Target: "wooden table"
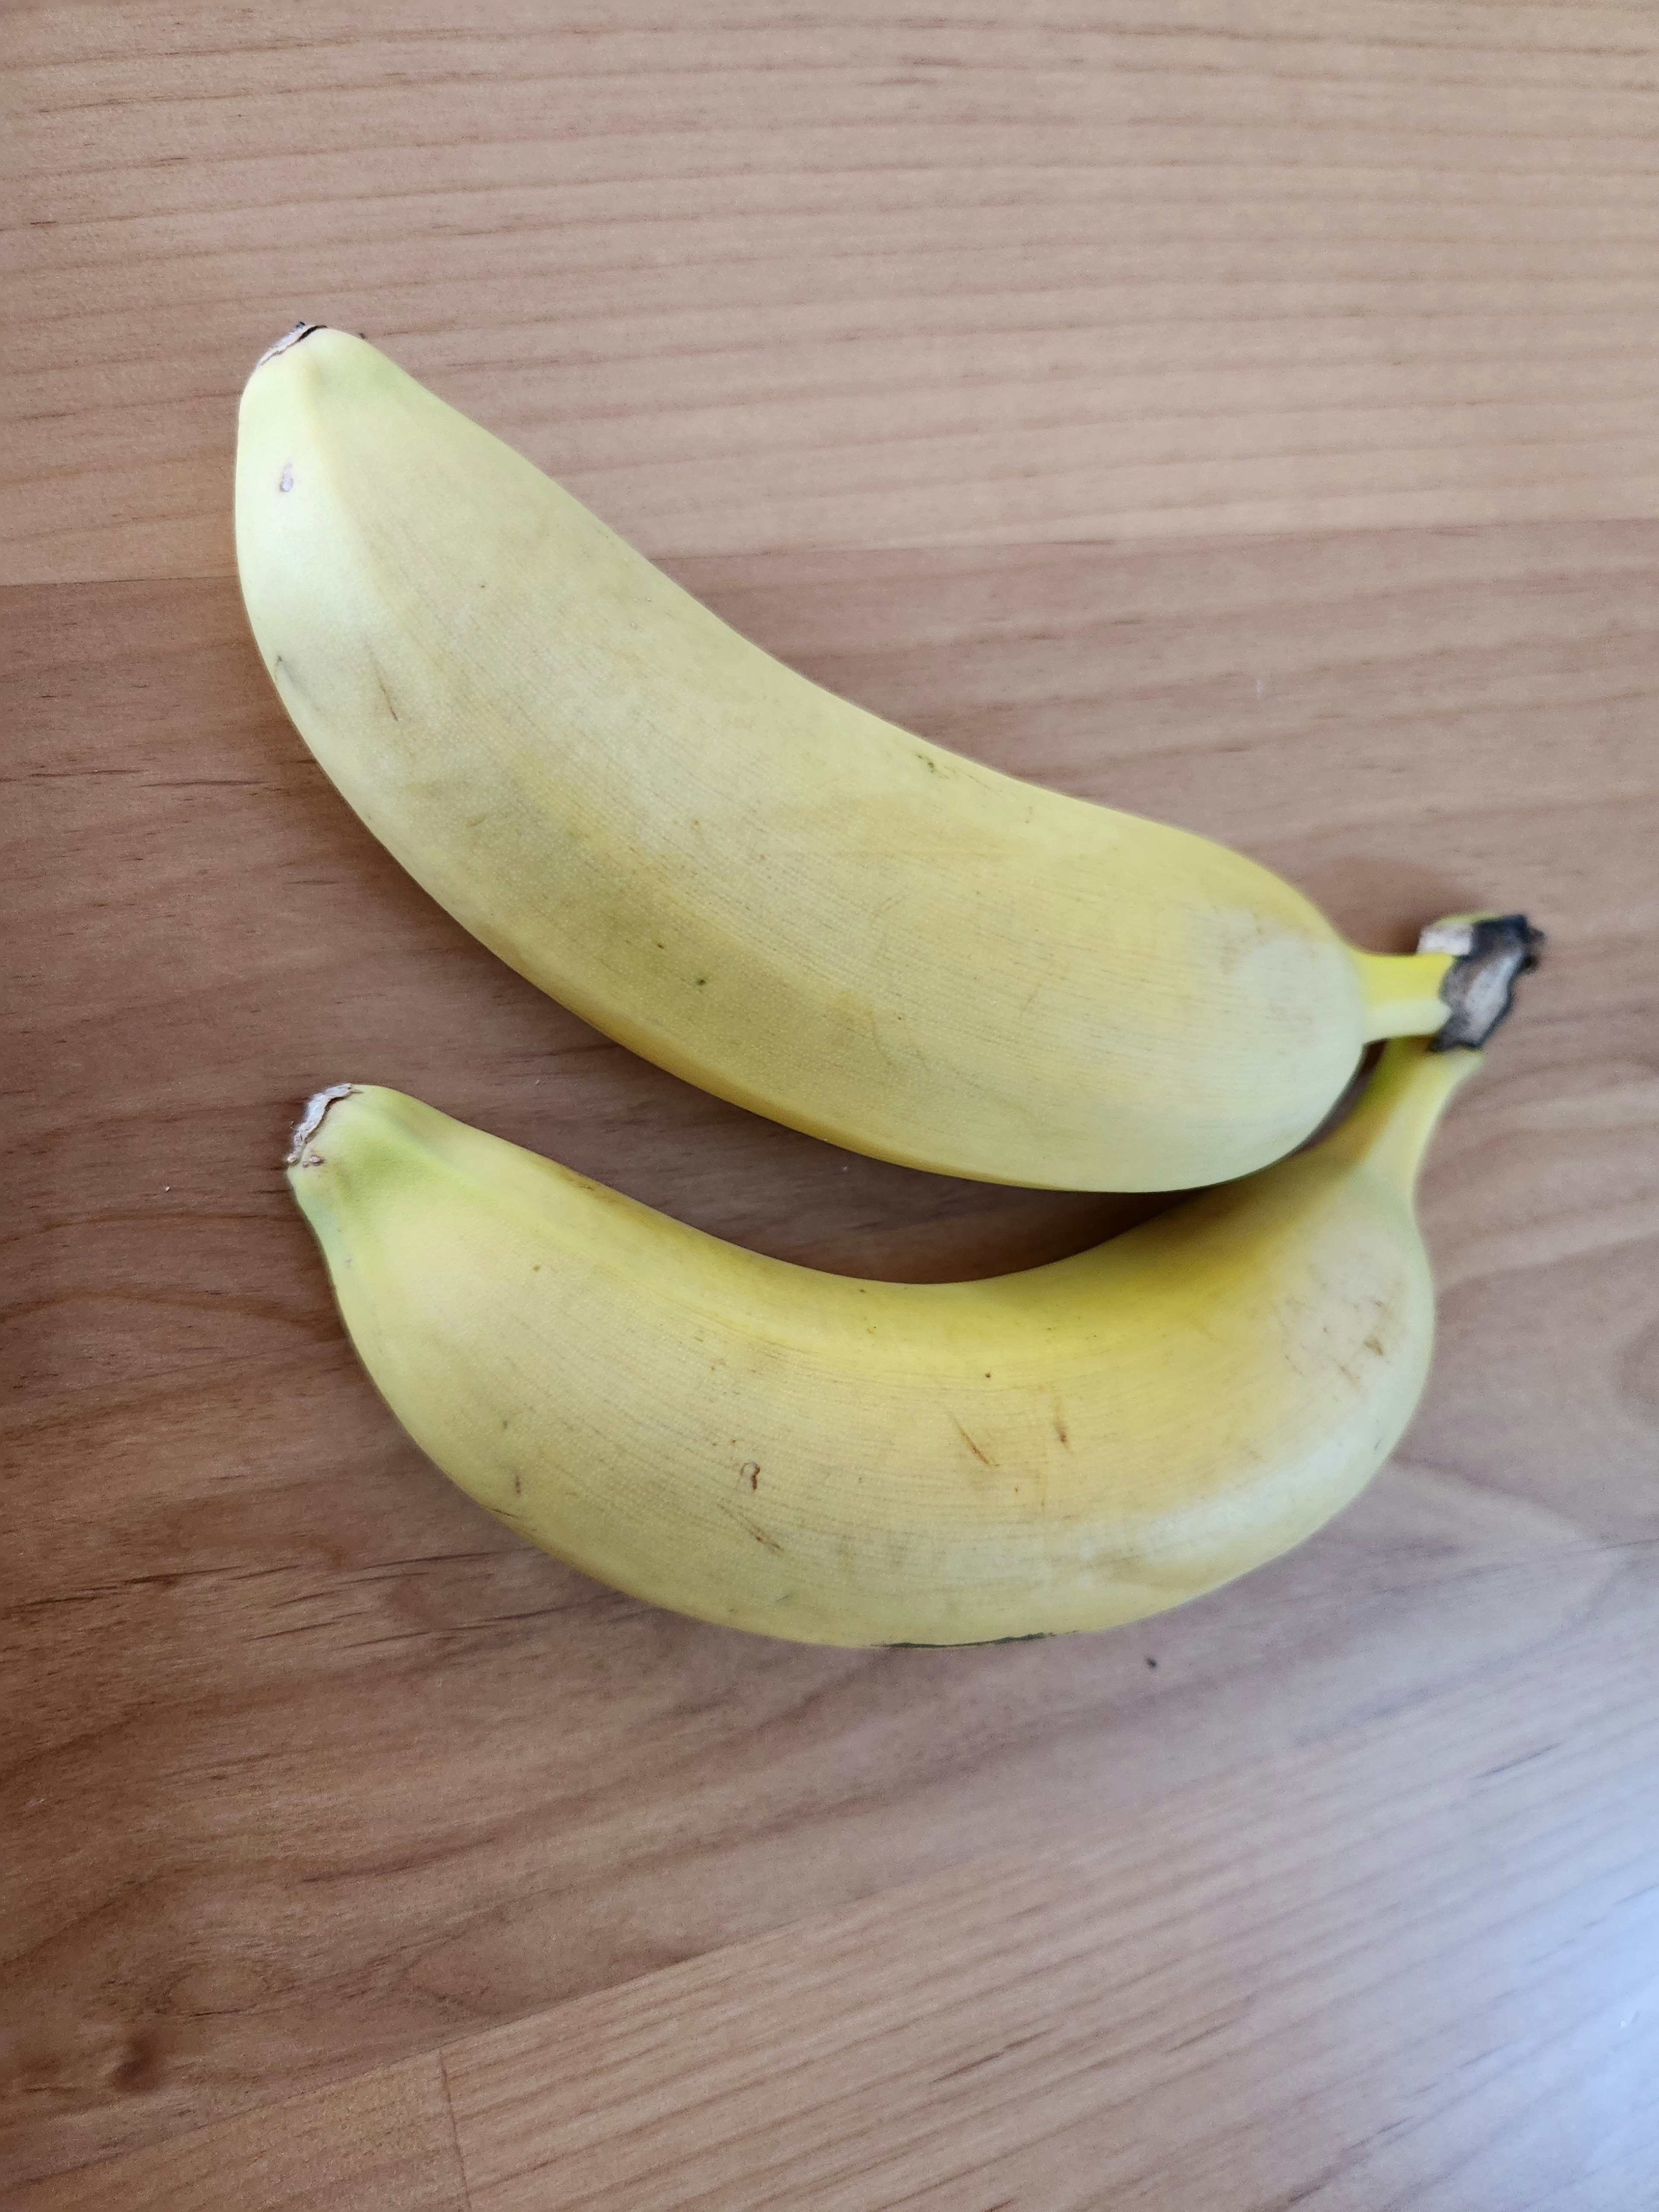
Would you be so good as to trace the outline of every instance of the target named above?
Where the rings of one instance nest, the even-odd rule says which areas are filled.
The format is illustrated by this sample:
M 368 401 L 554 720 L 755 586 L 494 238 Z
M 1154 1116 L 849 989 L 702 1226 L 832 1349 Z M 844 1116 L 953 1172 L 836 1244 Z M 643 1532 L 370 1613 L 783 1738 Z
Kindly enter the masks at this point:
M 593 0 L 579 8 L 178 4 L 68 0 L 9 9 L 3 547 L 9 988 L 3 2159 L 8 2206 L 752 2212 L 1634 2212 L 1659 2200 L 1659 23 L 1644 1 L 1109 1 L 1058 13 Z M 538 459 L 741 627 L 835 687 L 976 757 L 1230 839 L 1298 880 L 1363 944 L 1400 947 L 1427 916 L 1475 903 L 1525 908 L 1552 932 L 1552 957 L 1437 1146 L 1423 1203 L 1444 1299 L 1438 1370 L 1405 1448 L 1358 1506 L 1281 1565 L 1140 1630 L 1011 1649 L 863 1655 L 778 1648 L 652 1613 L 528 1551 L 452 1490 L 394 1431 L 347 1347 L 276 1164 L 296 1101 L 343 1076 L 392 1082 L 738 1240 L 834 1268 L 919 1278 L 993 1271 L 1081 1246 L 1127 1218 L 1121 1204 L 950 1184 L 846 1156 L 714 1103 L 605 1042 L 498 966 L 403 878 L 328 788 L 277 707 L 240 617 L 228 529 L 234 396 L 258 350 L 298 314 L 349 325 Z

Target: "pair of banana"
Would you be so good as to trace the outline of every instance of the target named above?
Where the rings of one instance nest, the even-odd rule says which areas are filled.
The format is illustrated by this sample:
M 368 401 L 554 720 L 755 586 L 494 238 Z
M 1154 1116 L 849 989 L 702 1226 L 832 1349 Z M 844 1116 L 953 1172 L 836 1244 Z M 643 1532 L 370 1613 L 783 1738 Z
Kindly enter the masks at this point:
M 1402 1434 L 1427 1376 L 1433 1292 L 1412 1201 L 1425 1146 L 1538 942 L 1521 917 L 1456 917 L 1401 958 L 1352 951 L 1307 900 L 1263 867 L 1200 837 L 1024 784 L 912 736 L 810 684 L 720 622 L 526 461 L 345 332 L 301 325 L 257 367 L 241 404 L 235 497 L 239 569 L 255 637 L 287 709 L 325 769 L 370 829 L 441 904 L 511 965 L 612 1037 L 710 1091 L 846 1146 L 929 1170 L 1032 1186 L 1127 1190 L 1213 1188 L 1090 1253 L 996 1280 L 932 1286 L 852 1281 L 738 1249 L 389 1090 L 341 1084 L 313 1101 L 296 1133 L 289 1181 L 324 1251 L 344 1322 L 373 1379 L 416 1442 L 471 1496 L 548 1550 L 616 1587 L 694 1616 L 806 1643 L 956 1644 L 1106 1627 L 1179 1603 L 1287 1550 L 1355 1496 Z M 1376 1039 L 1388 1042 L 1358 1106 L 1322 1143 L 1296 1155 Z

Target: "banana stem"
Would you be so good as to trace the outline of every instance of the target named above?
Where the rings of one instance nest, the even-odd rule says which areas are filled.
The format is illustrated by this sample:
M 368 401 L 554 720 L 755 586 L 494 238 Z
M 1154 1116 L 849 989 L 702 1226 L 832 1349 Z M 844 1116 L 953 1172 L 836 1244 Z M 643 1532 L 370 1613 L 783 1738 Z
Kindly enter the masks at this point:
M 1484 1053 L 1471 1048 L 1437 1052 L 1422 1037 L 1399 1037 L 1388 1042 L 1358 1106 L 1327 1143 L 1353 1161 L 1372 1166 L 1394 1181 L 1409 1200 L 1433 1132 L 1452 1096 L 1483 1063 Z
M 1367 1042 L 1389 1038 L 1431 1036 L 1446 1021 L 1449 1008 L 1441 988 L 1455 961 L 1451 952 L 1435 951 L 1392 957 L 1357 951 L 1352 955 L 1358 968 L 1366 1007 L 1364 1036 Z
M 1538 965 L 1547 939 L 1520 914 L 1470 914 L 1443 918 L 1423 929 L 1413 955 L 1389 957 L 1353 952 L 1366 1005 L 1365 1041 L 1409 1036 L 1434 1036 L 1437 1048 L 1482 1047 L 1511 1009 L 1516 981 Z

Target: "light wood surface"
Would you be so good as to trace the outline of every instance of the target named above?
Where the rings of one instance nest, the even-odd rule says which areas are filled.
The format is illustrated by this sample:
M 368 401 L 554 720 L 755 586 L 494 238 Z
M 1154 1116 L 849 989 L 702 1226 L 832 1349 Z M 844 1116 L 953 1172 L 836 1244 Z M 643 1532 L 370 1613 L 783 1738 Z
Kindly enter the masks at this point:
M 24 2191 L 18 2212 L 148 2212 L 226 2201 L 188 2192 L 212 2160 L 380 2144 L 387 2114 L 404 2120 L 403 2196 L 360 2201 L 447 2208 L 459 2170 L 471 2212 L 538 2212 L 550 2203 L 611 2212 L 784 2212 L 799 2204 L 994 2212 L 1000 2207 L 1377 2205 L 1640 2208 L 1652 2176 L 1651 2094 L 1659 2063 L 1659 2018 L 1650 1997 L 1659 1895 L 1649 1877 L 1659 1813 L 1659 1719 L 1649 1691 L 1659 1603 L 1650 1579 L 1605 1561 L 1595 1615 L 1472 1684 L 1258 1764 L 1250 1774 L 1170 1790 L 1152 1816 L 1108 1813 L 1083 1841 L 1005 1851 L 889 1891 L 866 1905 L 665 1969 L 317 2094 Z M 325 2171 L 308 2194 L 262 2196 L 261 2203 L 356 2204 Z
M 440 2055 L 434 2053 L 395 2063 L 310 2094 L 277 2103 L 108 2160 L 26 2186 L 12 2202 L 22 2212 L 213 2212 L 229 2206 L 257 2206 L 261 2212 L 467 2212 L 469 2200 Z
M 780 6 L 769 0 L 590 0 L 562 9 L 293 0 L 278 13 L 182 0 L 160 15 L 132 0 L 41 0 L 7 10 L 13 128 L 0 136 L 16 217 L 9 240 L 6 579 L 229 573 L 226 424 L 251 359 L 296 315 L 372 331 L 410 369 L 520 443 L 650 552 L 984 543 L 1650 514 L 1659 501 L 1659 75 L 1648 0 L 1100 0 L 1079 9 Z
M 155 11 L 112 0 L 8 14 L 10 188 L 0 610 L 9 1040 L 0 1730 L 0 2193 L 26 2207 L 642 2207 L 1320 2212 L 1637 2212 L 1659 2166 L 1659 27 L 1638 6 L 1105 7 L 1073 16 L 517 10 Z M 859 1655 L 779 1648 L 651 1613 L 520 1547 L 419 1461 L 356 1367 L 276 1163 L 296 1101 L 343 1076 L 391 1082 L 727 1236 L 818 1265 L 905 1277 L 989 1272 L 1084 1245 L 1143 1207 L 930 1180 L 761 1124 L 630 1059 L 501 969 L 404 878 L 325 785 L 264 682 L 228 570 L 234 395 L 258 347 L 300 311 L 350 322 L 547 464 L 750 635 L 862 702 L 1004 768 L 1226 837 L 1291 875 L 1374 947 L 1464 905 L 1523 906 L 1552 931 L 1552 956 L 1437 1144 L 1423 1200 L 1443 1300 L 1437 1372 L 1405 1449 L 1356 1508 L 1291 1559 L 1141 1630 L 1000 1650 Z

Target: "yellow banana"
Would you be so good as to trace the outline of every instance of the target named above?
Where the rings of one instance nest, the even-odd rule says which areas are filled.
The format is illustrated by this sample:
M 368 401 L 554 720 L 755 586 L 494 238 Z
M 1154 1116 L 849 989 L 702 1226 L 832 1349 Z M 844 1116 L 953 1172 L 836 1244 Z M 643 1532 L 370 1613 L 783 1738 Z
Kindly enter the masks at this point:
M 988 1282 L 913 1286 L 833 1277 L 736 1249 L 392 1091 L 344 1085 L 319 1095 L 296 1133 L 289 1182 L 323 1249 L 344 1322 L 371 1376 L 410 1436 L 468 1494 L 546 1550 L 626 1592 L 701 1619 L 812 1644 L 937 1645 L 1103 1628 L 1176 1605 L 1285 1552 L 1349 1502 L 1387 1456 L 1413 1414 L 1430 1365 L 1434 1293 L 1412 1205 L 1416 1170 L 1442 1106 L 1480 1055 L 1389 1044 L 1356 1112 L 1310 1151 L 1198 1197 L 1085 1255 Z
M 1342 1091 L 1368 1039 L 1441 1030 L 1458 955 L 1442 947 L 1395 959 L 1352 951 L 1309 901 L 1268 870 L 1201 837 L 1018 781 L 918 738 L 823 690 L 730 629 L 524 459 L 348 333 L 302 327 L 257 368 L 241 400 L 235 494 L 238 564 L 253 631 L 283 702 L 319 762 L 371 830 L 440 902 L 511 965 L 612 1037 L 712 1092 L 842 1145 L 918 1167 L 1003 1182 L 1082 1188 L 1181 1188 L 1249 1173 L 1301 1142 Z

